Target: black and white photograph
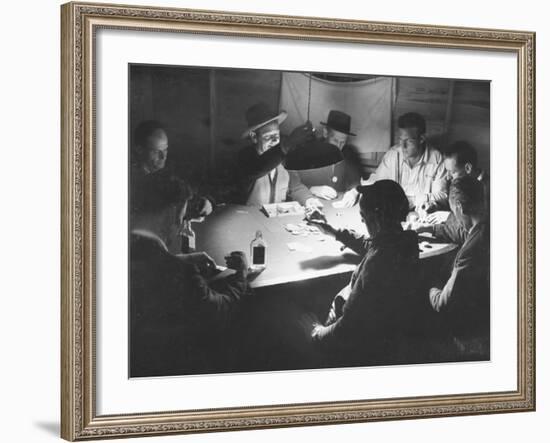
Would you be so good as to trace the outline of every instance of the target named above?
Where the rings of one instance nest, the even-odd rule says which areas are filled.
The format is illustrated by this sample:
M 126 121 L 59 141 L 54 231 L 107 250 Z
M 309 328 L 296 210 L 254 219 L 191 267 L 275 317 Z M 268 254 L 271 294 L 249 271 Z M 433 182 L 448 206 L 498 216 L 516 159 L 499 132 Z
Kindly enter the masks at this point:
M 545 3 L 527 0 L 515 5 L 467 0 L 448 6 L 434 0 L 377 2 L 282 0 L 135 0 L 119 3 L 106 0 L 33 0 L 5 3 L 2 32 L 4 69 L 0 70 L 3 102 L 2 241 L 2 438 L 3 442 L 109 441 L 223 443 L 338 442 L 476 443 L 482 441 L 508 443 L 545 441 L 550 413 L 550 348 L 549 296 L 550 229 L 544 229 L 549 212 L 550 152 L 542 142 L 550 111 L 550 30 Z
M 129 102 L 129 377 L 138 377 L 485 361 L 490 360 L 490 81 L 314 72 L 129 64 Z

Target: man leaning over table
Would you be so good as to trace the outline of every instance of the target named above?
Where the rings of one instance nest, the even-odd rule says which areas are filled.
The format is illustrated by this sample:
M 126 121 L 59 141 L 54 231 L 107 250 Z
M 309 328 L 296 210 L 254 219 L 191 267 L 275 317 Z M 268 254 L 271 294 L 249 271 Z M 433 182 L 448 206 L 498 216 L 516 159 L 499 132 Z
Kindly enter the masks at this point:
M 233 251 L 226 256 L 226 265 L 237 271 L 215 287 L 209 281 L 216 264 L 206 253 L 174 254 L 169 251 L 166 243 L 173 226 L 181 230 L 185 221 L 200 216 L 190 204 L 193 197 L 192 190 L 182 180 L 169 176 L 149 173 L 144 179 L 146 185 L 143 192 L 137 196 L 136 209 L 130 220 L 130 345 L 130 376 L 148 376 L 171 375 L 212 371 L 228 357 L 222 351 L 225 346 L 225 338 L 243 301 L 250 293 L 247 279 L 248 263 L 243 251 Z
M 490 205 L 490 182 L 488 173 L 478 167 L 477 153 L 474 147 L 466 141 L 457 141 L 449 146 L 444 153 L 444 163 L 449 181 L 455 179 L 467 176 L 472 177 L 479 181 L 483 186 L 485 212 L 489 219 Z M 438 239 L 459 244 L 463 244 L 468 234 L 451 211 L 450 215 L 447 211 L 439 211 L 428 215 L 426 223 L 418 224 L 414 228 L 418 233 L 427 232 L 431 233 Z
M 141 197 L 143 193 L 147 192 L 148 181 L 147 177 L 154 173 L 157 177 L 164 176 L 168 177 L 174 175 L 174 171 L 166 167 L 169 149 L 169 139 L 166 128 L 161 122 L 154 120 L 146 120 L 140 122 L 134 130 L 132 140 L 132 159 L 130 173 L 130 190 L 131 210 L 133 211 L 136 203 Z M 197 193 L 194 197 L 193 205 L 198 205 L 201 209 L 201 213 L 208 216 L 213 210 L 215 200 L 211 197 Z
M 376 170 L 364 184 L 371 184 L 379 180 L 390 179 L 401 185 L 409 202 L 409 208 L 413 209 L 425 205 L 434 206 L 447 203 L 447 184 L 446 175 L 442 153 L 426 142 L 426 121 L 419 113 L 411 112 L 401 115 L 398 119 L 398 143 L 389 149 L 383 157 L 381 162 Z M 345 206 L 351 206 L 357 202 L 358 193 L 347 193 L 344 203 Z

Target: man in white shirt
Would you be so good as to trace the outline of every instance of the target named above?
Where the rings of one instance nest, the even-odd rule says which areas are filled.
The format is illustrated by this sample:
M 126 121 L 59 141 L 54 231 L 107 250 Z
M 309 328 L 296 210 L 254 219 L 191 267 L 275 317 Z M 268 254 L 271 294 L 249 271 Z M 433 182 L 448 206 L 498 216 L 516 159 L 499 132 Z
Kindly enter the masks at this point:
M 401 185 L 409 201 L 409 205 L 411 209 L 427 204 L 444 204 L 447 199 L 447 183 L 443 157 L 440 152 L 426 142 L 426 124 L 424 119 L 420 114 L 412 112 L 400 116 L 397 123 L 398 129 L 398 143 L 389 149 L 385 154 L 377 169 L 364 184 L 371 184 L 379 180 L 388 179 L 395 181 Z M 347 207 L 356 202 L 356 196 L 349 192 L 345 202 Z

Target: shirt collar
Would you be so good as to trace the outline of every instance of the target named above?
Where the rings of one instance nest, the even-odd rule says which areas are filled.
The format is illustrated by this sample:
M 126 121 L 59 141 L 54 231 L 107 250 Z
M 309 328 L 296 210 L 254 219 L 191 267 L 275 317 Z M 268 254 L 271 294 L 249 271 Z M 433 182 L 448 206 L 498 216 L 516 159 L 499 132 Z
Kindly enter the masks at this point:
M 478 231 L 484 229 L 484 228 L 486 224 L 486 220 L 481 220 L 475 225 L 471 227 L 468 231 L 468 235 L 471 236 L 473 233 Z
M 428 145 L 426 143 L 424 151 L 418 162 L 412 167 L 414 167 L 418 165 L 422 165 L 430 162 L 431 157 L 430 154 L 429 150 L 430 150 Z M 399 152 L 401 155 L 401 163 L 409 165 L 408 164 L 403 154 L 403 150 L 401 146 L 398 147 Z

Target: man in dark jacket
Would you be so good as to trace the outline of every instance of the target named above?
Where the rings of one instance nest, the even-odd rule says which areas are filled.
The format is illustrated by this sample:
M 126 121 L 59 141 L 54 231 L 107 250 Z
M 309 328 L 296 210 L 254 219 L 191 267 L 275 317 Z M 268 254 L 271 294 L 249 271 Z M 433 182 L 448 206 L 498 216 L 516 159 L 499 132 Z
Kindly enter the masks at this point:
M 322 140 L 336 147 L 341 151 L 343 158 L 339 163 L 333 165 L 320 168 L 298 171 L 290 171 L 289 195 L 291 200 L 297 201 L 304 206 L 310 206 L 323 207 L 321 200 L 332 200 L 336 198 L 339 192 L 343 193 L 354 189 L 361 181 L 360 160 L 353 146 L 347 143 L 349 138 L 356 135 L 351 130 L 351 117 L 346 113 L 331 109 L 326 122 L 321 122 L 323 129 Z
M 490 299 L 489 273 L 490 269 L 490 236 L 484 201 L 484 187 L 478 179 L 470 176 L 466 176 L 453 180 L 450 188 L 449 203 L 454 216 L 467 234 L 466 238 L 454 261 L 452 272 L 445 284 L 430 289 L 429 298 L 432 308 L 442 316 L 447 330 L 452 336 L 458 357 L 462 359 L 489 359 Z
M 284 110 L 277 114 L 264 103 L 259 103 L 250 107 L 246 113 L 248 128 L 243 132 L 242 138 L 250 139 L 251 143 L 240 151 L 237 164 L 238 168 L 237 174 L 238 190 L 237 203 L 257 206 L 285 201 L 287 197 L 289 182 L 289 174 L 282 164 L 289 152 L 313 137 L 312 126 L 310 122 L 298 127 L 287 137 L 281 137 L 279 126 L 286 118 L 287 114 Z
M 312 339 L 322 347 L 332 359 L 345 364 L 376 364 L 397 357 L 396 346 L 411 333 L 416 317 L 417 301 L 414 297 L 419 260 L 417 234 L 412 231 L 403 231 L 401 224 L 408 212 L 408 201 L 402 189 L 395 181 L 381 180 L 369 186 L 359 187 L 361 216 L 371 237 L 365 238 L 346 230 L 338 231 L 323 222 L 316 223 L 320 228 L 364 257 L 353 274 L 349 285 L 336 296 L 325 325 L 315 325 L 312 331 Z
M 215 287 L 208 282 L 208 275 L 214 271 L 215 263 L 208 255 L 202 252 L 176 255 L 169 252 L 166 243 L 168 233 L 172 232 L 172 225 L 181 226 L 186 219 L 195 217 L 188 204 L 192 197 L 188 187 L 177 179 L 151 174 L 143 179 L 148 182 L 139 198 L 131 222 L 130 247 L 130 373 L 131 377 L 189 374 L 215 371 L 223 355 L 219 352 L 224 346 L 224 339 L 242 299 L 249 291 L 246 277 L 248 266 L 243 252 L 233 252 L 226 259 L 228 267 L 235 269 L 236 273 Z

